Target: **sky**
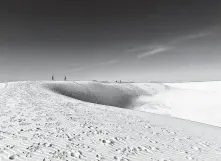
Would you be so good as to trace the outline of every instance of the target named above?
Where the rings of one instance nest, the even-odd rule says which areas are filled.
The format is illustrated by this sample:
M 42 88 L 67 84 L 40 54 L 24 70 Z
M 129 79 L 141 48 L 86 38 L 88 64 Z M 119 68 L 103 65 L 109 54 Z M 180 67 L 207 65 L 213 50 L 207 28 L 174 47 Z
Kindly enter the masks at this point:
M 221 80 L 221 14 L 221 2 L 217 1 L 191 0 L 139 0 L 126 0 L 111 0 L 107 1 L 96 0 L 90 1 L 82 0 L 77 2 L 73 1 L 53 0 L 9 0 L 6 2 L 1 2 L 0 7 L 0 81 L 39 80 L 50 80 L 52 75 L 58 80 L 63 80 L 65 75 L 70 80 L 98 80 L 111 81 L 120 80 L 124 81 L 147 82 L 153 81 L 166 82 L 189 81 L 200 81 Z

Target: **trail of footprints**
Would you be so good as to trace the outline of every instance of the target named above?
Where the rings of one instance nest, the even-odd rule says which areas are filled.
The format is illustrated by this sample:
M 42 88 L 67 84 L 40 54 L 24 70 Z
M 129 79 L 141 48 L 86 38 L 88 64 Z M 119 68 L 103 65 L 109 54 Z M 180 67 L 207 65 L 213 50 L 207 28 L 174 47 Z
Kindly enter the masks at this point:
M 12 83 L 2 90 L 0 96 L 0 160 L 34 160 L 51 161 L 56 160 L 73 161 L 77 160 L 88 161 L 103 161 L 107 160 L 112 161 L 135 161 L 139 160 L 144 161 L 165 161 L 188 160 L 210 160 L 209 156 L 213 156 L 215 160 L 221 160 L 221 145 L 216 145 L 200 138 L 196 139 L 195 136 L 190 136 L 178 130 L 167 127 L 158 126 L 151 122 L 138 116 L 130 114 L 126 114 L 121 111 L 115 110 L 109 110 L 103 106 L 84 103 L 66 98 L 46 91 L 41 87 L 34 83 Z

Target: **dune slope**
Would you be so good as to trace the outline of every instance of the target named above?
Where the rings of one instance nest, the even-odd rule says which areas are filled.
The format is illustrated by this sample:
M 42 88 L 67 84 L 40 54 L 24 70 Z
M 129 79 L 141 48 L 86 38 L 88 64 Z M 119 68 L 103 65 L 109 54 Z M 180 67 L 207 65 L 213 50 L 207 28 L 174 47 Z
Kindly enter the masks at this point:
M 170 115 L 170 116 L 199 122 L 217 126 L 221 127 L 221 119 L 220 115 L 221 109 L 221 103 L 220 99 L 221 91 L 221 82 L 202 82 L 180 83 L 171 83 L 167 84 L 155 83 L 110 83 L 88 82 L 47 82 L 49 83 L 44 83 L 43 87 L 54 93 L 60 94 L 61 96 L 68 97 L 90 103 L 98 104 L 136 110 L 166 115 Z
M 7 83 L 6 87 L 1 89 L 0 98 L 0 160 L 39 161 L 77 160 L 82 161 L 166 161 L 179 161 L 192 160 L 203 161 L 220 160 L 221 156 L 221 141 L 220 136 L 221 132 L 220 128 L 215 127 L 165 116 L 130 110 L 85 102 L 62 95 L 45 88 L 46 85 L 56 83 L 46 82 L 17 82 L 13 83 Z

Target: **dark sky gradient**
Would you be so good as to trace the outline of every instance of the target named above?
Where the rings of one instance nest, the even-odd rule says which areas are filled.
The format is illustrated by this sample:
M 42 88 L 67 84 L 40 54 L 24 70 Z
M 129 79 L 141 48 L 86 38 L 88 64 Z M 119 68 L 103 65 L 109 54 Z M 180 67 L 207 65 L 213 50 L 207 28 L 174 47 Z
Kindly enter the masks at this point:
M 69 80 L 114 80 L 118 79 L 125 80 L 130 80 L 139 82 L 156 81 L 192 81 L 221 80 L 221 36 L 220 32 L 221 18 L 221 2 L 217 1 L 179 0 L 169 1 L 171 0 L 139 1 L 106 0 L 82 1 L 78 2 L 61 0 L 60 1 L 38 0 L 8 0 L 7 3 L 1 2 L 0 7 L 0 80 L 4 81 L 27 80 L 48 80 L 53 73 L 58 80 L 62 80 L 65 74 Z

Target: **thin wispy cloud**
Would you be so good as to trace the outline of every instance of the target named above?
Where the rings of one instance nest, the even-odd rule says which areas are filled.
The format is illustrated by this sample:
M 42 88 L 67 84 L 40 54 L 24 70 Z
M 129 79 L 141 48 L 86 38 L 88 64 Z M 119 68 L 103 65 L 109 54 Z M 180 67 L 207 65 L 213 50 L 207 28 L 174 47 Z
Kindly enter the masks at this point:
M 171 49 L 167 47 L 158 47 L 156 48 L 151 50 L 144 53 L 142 53 L 138 55 L 138 59 L 142 59 L 140 58 L 151 56 L 162 52 Z
M 179 43 L 186 42 L 186 41 L 200 38 L 211 35 L 213 32 L 207 32 L 203 33 L 199 33 L 190 35 L 177 39 L 173 40 L 168 43 L 168 45 L 175 45 Z
M 150 47 L 154 49 L 152 49 L 148 51 L 140 53 L 141 54 L 138 54 L 137 58 L 140 59 L 146 57 L 152 56 L 158 54 L 160 54 L 171 49 L 176 45 L 181 43 L 184 42 L 191 40 L 200 38 L 208 36 L 214 34 L 215 30 L 211 30 L 213 31 L 199 33 L 190 35 L 180 38 L 173 40 L 161 46 L 156 46 Z M 137 50 L 139 50 L 138 48 Z
M 96 66 L 101 66 L 114 64 L 118 62 L 120 60 L 112 60 L 104 62 L 103 62 L 93 65 Z

